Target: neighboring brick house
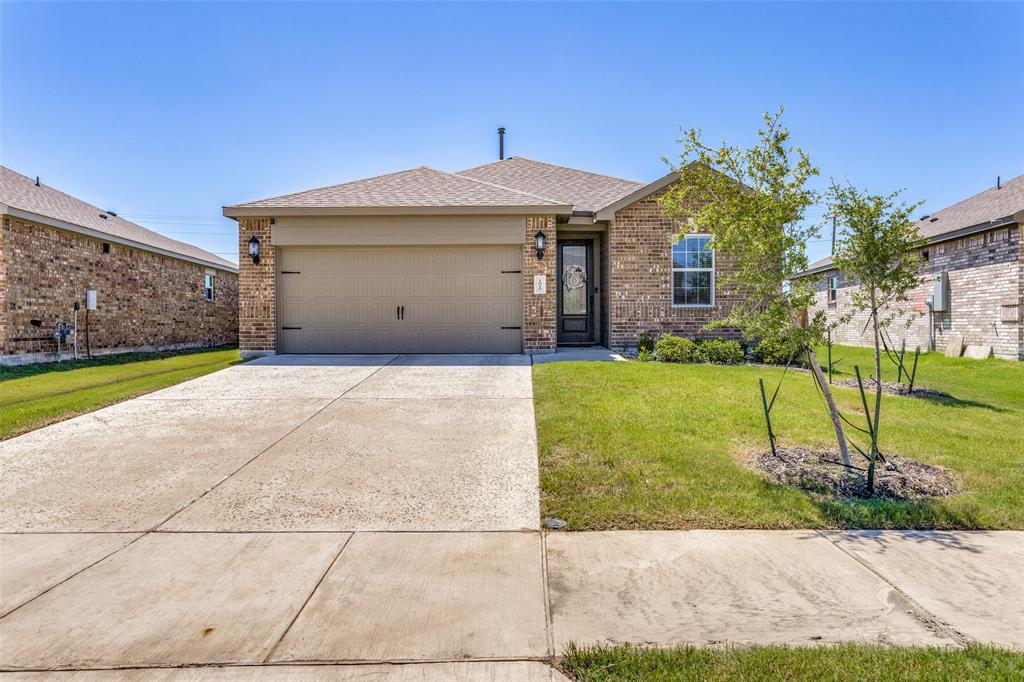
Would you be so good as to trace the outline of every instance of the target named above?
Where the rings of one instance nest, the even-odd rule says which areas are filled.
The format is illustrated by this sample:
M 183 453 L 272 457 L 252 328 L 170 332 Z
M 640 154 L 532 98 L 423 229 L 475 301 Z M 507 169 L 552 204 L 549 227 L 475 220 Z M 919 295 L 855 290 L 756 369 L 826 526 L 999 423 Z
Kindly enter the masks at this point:
M 240 274 L 240 346 L 245 355 L 276 353 L 464 352 L 546 352 L 560 346 L 603 345 L 618 349 L 634 348 L 642 332 L 704 336 L 703 326 L 729 307 L 735 299 L 717 276 L 730 261 L 710 250 L 708 236 L 693 235 L 672 243 L 679 227 L 662 212 L 657 197 L 678 178 L 673 173 L 648 184 L 513 157 L 452 174 L 425 167 L 227 207 L 223 213 L 239 222 Z
M 989 348 L 997 358 L 1024 359 L 1024 327 L 1021 308 L 1024 297 L 1024 264 L 1020 227 L 1024 217 L 1024 176 L 1020 176 L 921 219 L 917 226 L 928 243 L 920 252 L 922 281 L 901 310 L 901 319 L 911 322 L 909 328 L 899 320 L 887 330 L 894 344 L 944 350 L 951 339 L 963 338 L 965 345 Z M 814 277 L 817 292 L 815 310 L 823 310 L 832 321 L 848 312 L 853 284 L 834 268 L 830 257 L 812 264 L 805 274 Z M 867 313 L 860 313 L 833 331 L 832 341 L 856 345 L 872 345 L 871 330 L 867 328 Z
M 79 303 L 77 341 L 80 358 L 90 351 L 93 355 L 136 350 L 177 349 L 237 343 L 238 270 L 234 264 L 197 247 L 168 238 L 6 168 L 0 166 L 0 365 L 56 360 L 58 323 L 73 324 L 76 318 L 75 303 Z M 87 294 L 94 290 L 96 307 L 88 312 L 88 331 L 86 335 Z M 62 357 L 67 357 L 72 348 L 62 344 Z

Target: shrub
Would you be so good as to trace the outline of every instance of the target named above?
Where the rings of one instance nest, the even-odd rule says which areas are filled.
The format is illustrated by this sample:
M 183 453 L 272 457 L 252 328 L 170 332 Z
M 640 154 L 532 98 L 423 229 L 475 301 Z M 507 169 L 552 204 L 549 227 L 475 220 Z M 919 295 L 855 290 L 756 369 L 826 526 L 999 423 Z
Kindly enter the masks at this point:
M 798 347 L 792 342 L 786 339 L 770 338 L 767 337 L 760 340 L 753 349 L 753 355 L 757 361 L 767 364 L 785 365 L 790 359 L 792 355 L 794 362 L 799 363 L 801 354 Z
M 655 356 L 653 352 L 649 350 L 640 350 L 637 355 L 635 359 L 639 362 L 650 362 L 655 360 Z
M 711 339 L 696 345 L 692 355 L 693 361 L 717 364 L 738 364 L 744 361 L 744 353 L 741 345 L 737 341 L 722 339 Z
M 653 353 L 655 349 L 655 341 L 650 332 L 645 331 L 640 334 L 638 341 L 638 353 L 648 352 L 649 353 Z
M 663 362 L 683 363 L 693 361 L 693 353 L 696 346 L 692 340 L 686 338 L 669 335 L 662 335 L 655 344 L 655 355 L 657 360 Z

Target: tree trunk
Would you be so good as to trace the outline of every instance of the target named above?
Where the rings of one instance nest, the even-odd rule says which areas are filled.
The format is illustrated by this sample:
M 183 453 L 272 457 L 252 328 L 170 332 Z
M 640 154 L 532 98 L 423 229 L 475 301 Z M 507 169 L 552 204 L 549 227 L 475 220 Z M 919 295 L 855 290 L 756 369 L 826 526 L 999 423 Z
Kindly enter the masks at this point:
M 847 466 L 852 466 L 852 462 L 850 457 L 841 419 L 827 380 L 813 350 L 808 343 L 805 349 L 812 372 L 822 391 L 828 405 L 830 416 L 834 426 L 835 433 L 840 451 L 843 464 Z
M 867 481 L 868 493 L 873 495 L 874 489 L 874 483 L 875 465 L 877 460 L 879 419 L 882 391 L 880 332 L 876 294 L 872 288 L 871 297 L 871 316 L 874 334 L 875 358 L 875 379 L 876 383 L 875 398 L 875 404 L 871 434 L 871 445 Z

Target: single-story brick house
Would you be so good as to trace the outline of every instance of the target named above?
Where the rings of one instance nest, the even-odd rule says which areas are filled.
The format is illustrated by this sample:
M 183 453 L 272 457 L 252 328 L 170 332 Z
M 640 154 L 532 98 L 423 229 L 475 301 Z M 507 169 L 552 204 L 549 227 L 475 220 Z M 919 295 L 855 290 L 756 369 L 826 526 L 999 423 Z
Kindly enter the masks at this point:
M 719 284 L 715 271 L 728 263 L 708 249 L 708 236 L 692 235 L 673 245 L 671 237 L 679 228 L 661 211 L 657 198 L 677 178 L 673 173 L 647 184 L 516 157 L 452 173 L 424 167 L 226 207 L 223 213 L 239 222 L 240 276 L 240 347 L 246 355 L 280 353 L 459 352 L 545 352 L 564 345 L 603 345 L 618 349 L 635 347 L 642 331 L 700 336 L 704 325 L 729 306 L 734 297 Z
M 1021 308 L 1024 297 L 1024 254 L 1022 250 L 1021 225 L 1024 220 L 1024 176 L 1019 176 L 920 219 L 917 226 L 928 242 L 920 252 L 922 283 L 912 294 L 905 313 L 912 326 L 895 323 L 888 331 L 897 346 L 905 340 L 908 348 L 945 349 L 950 339 L 963 338 L 964 344 L 989 349 L 997 358 L 1024 359 L 1024 327 Z M 833 266 L 830 256 L 812 264 L 804 274 L 815 278 L 816 296 L 815 310 L 823 310 L 833 320 L 848 311 L 852 286 Z M 856 345 L 872 345 L 871 330 L 866 328 L 866 312 L 833 330 L 833 341 Z
M 177 349 L 237 343 L 238 269 L 233 263 L 192 245 L 173 240 L 9 169 L 0 166 L 0 365 L 56 360 L 58 325 L 77 325 L 77 333 L 64 339 L 62 357 L 68 357 L 77 338 L 79 356 L 139 350 Z

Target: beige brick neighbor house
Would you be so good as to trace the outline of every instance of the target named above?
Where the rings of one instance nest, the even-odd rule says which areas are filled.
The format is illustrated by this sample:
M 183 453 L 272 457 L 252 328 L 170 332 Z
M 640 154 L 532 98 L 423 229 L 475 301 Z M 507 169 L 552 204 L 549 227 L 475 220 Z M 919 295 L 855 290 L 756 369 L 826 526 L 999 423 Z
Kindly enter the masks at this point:
M 911 326 L 896 323 L 888 330 L 894 344 L 943 350 L 952 342 L 954 355 L 966 347 L 972 355 L 1024 360 L 1024 327 L 1021 308 L 1024 297 L 1024 259 L 1022 255 L 1021 224 L 1024 219 L 1024 176 L 1019 176 L 921 219 L 917 225 L 928 243 L 920 252 L 922 281 L 903 311 Z M 847 313 L 852 285 L 834 268 L 830 257 L 812 264 L 805 274 L 814 278 L 817 292 L 815 310 L 824 310 L 833 320 Z M 870 331 L 866 330 L 867 314 L 860 314 L 833 331 L 834 342 L 858 345 L 871 345 Z
M 708 236 L 692 235 L 674 244 L 671 237 L 678 229 L 661 211 L 656 197 L 677 178 L 671 174 L 649 184 L 513 157 L 454 173 L 424 167 L 227 207 L 223 213 L 239 221 L 240 275 L 239 331 L 242 353 L 497 352 L 542 352 L 569 345 L 604 345 L 619 349 L 634 347 L 642 331 L 699 336 L 704 325 L 731 303 L 731 295 L 717 282 L 716 270 L 728 262 L 708 249 Z
M 54 360 L 61 340 L 62 357 L 69 357 L 77 341 L 79 356 L 136 350 L 177 349 L 237 342 L 238 270 L 234 264 L 200 248 L 168 238 L 6 168 L 0 166 L 0 365 Z M 78 333 L 58 337 L 58 328 Z

